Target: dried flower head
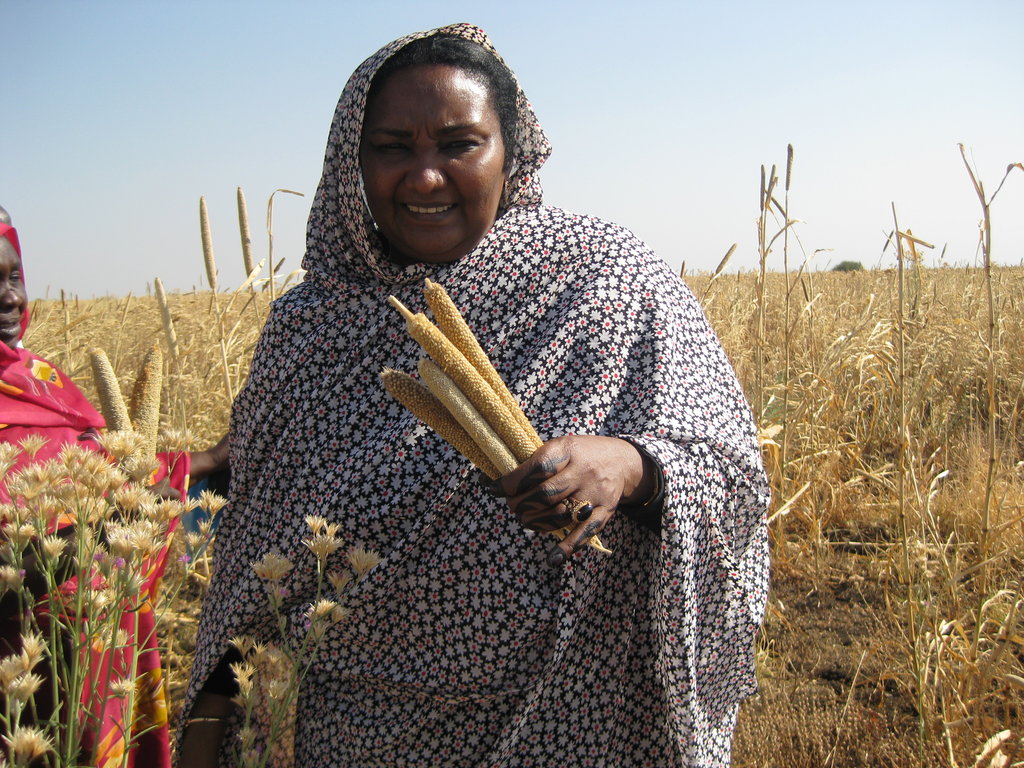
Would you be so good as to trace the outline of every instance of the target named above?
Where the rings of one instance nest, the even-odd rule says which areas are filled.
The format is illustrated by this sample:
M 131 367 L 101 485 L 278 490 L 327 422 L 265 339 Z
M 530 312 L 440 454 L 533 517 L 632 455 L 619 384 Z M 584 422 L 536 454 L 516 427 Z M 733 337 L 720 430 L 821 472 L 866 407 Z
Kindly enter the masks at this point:
M 41 548 L 46 557 L 52 561 L 56 561 L 64 554 L 67 549 L 68 541 L 57 535 L 50 535 L 44 537 L 41 542 Z
M 124 460 L 122 468 L 132 480 L 148 485 L 152 484 L 152 479 L 160 468 L 160 464 L 155 457 L 142 456 L 136 454 Z
M 4 536 L 10 543 L 16 551 L 23 551 L 26 546 L 33 540 L 36 534 L 36 528 L 32 525 L 28 523 L 23 523 L 19 525 L 12 524 L 4 526 L 3 531 Z
M 293 569 L 293 563 L 286 558 L 275 553 L 268 553 L 259 561 L 253 562 L 251 565 L 259 578 L 270 581 L 277 582 Z
M 309 515 L 305 517 L 306 524 L 314 535 L 321 533 L 327 524 L 327 520 L 323 517 L 318 515 Z
M 120 463 L 137 453 L 141 448 L 144 441 L 143 437 L 136 432 L 127 430 L 109 430 L 100 438 L 100 444 L 106 453 Z
M 37 433 L 33 433 L 21 439 L 18 443 L 21 447 L 29 456 L 34 458 L 39 451 L 49 442 L 49 439 L 42 435 Z
M 321 563 L 325 561 L 332 554 L 340 548 L 342 544 L 341 540 L 335 537 L 322 534 L 318 534 L 309 539 L 303 540 L 303 544 L 310 549 Z
M 149 489 L 135 482 L 127 482 L 112 493 L 114 502 L 118 508 L 125 512 L 132 513 L 140 511 L 145 506 L 153 503 L 156 498 Z
M 332 610 L 339 606 L 335 601 L 327 599 L 320 599 L 315 603 L 311 604 L 307 610 L 307 617 L 314 619 L 325 619 L 330 617 Z
M 244 662 L 231 663 L 230 667 L 238 683 L 240 692 L 243 696 L 247 697 L 251 695 L 253 686 L 253 677 L 256 671 L 256 666 L 249 662 L 243 661 Z
M 381 558 L 378 552 L 371 550 L 366 550 L 362 548 L 354 547 L 348 551 L 347 556 L 350 564 L 357 577 L 361 579 L 371 570 L 381 562 Z
M 0 660 L 0 689 L 7 691 L 15 680 L 30 669 L 26 664 L 26 660 L 21 654 L 7 656 Z
M 238 650 L 243 657 L 247 656 L 254 646 L 254 641 L 252 637 L 245 635 L 240 636 L 236 636 L 229 639 L 229 643 Z
M 14 591 L 20 589 L 23 583 L 23 576 L 21 571 L 10 565 L 4 565 L 0 567 L 0 594 L 9 590 Z
M 35 694 L 42 685 L 44 680 L 41 676 L 33 672 L 27 672 L 13 679 L 9 685 L 5 686 L 5 691 L 9 698 L 22 704 L 26 704 Z
M 52 749 L 52 743 L 44 731 L 33 726 L 20 726 L 15 728 L 12 734 L 2 738 L 13 754 L 14 765 L 25 765 L 45 754 Z
M 181 516 L 183 513 L 183 506 L 179 501 L 171 499 L 161 499 L 153 505 L 150 510 L 150 518 L 158 523 L 167 524 Z
M 333 588 L 337 596 L 341 598 L 351 582 L 353 577 L 350 573 L 346 572 L 331 571 L 326 575 Z
M 17 461 L 21 453 L 20 447 L 14 443 L 0 443 L 0 479 L 2 479 Z
M 52 458 L 44 462 L 35 463 L 22 467 L 10 476 L 7 483 L 9 494 L 12 498 L 20 497 L 26 501 L 30 501 L 47 492 L 50 487 L 60 484 L 64 475 L 63 469 Z
M 289 694 L 292 687 L 291 681 L 286 679 L 272 679 L 267 684 L 267 691 L 271 700 L 280 701 L 285 700 Z
M 196 437 L 192 432 L 186 429 L 180 429 L 168 428 L 161 431 L 159 437 L 159 444 L 163 446 L 167 451 L 184 453 L 194 450 L 198 445 Z
M 111 683 L 111 694 L 117 698 L 126 698 L 133 692 L 136 686 L 134 681 L 129 678 L 120 678 Z
M 32 669 L 43 659 L 47 651 L 47 646 L 41 635 L 34 633 L 28 633 L 21 636 L 22 648 L 21 654 L 23 663 L 26 669 Z
M 217 514 L 227 503 L 227 499 L 217 493 L 207 490 L 203 490 L 200 494 L 197 505 L 207 512 L 211 517 Z

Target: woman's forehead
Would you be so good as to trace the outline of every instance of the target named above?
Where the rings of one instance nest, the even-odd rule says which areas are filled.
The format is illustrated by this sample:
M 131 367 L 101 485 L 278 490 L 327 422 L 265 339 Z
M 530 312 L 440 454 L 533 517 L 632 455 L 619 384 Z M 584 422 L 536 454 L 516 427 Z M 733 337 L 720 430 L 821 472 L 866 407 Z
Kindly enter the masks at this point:
M 470 73 L 449 65 L 424 65 L 401 70 L 393 74 L 367 106 L 364 129 L 370 132 L 380 123 L 407 122 L 429 116 L 433 122 L 462 121 L 469 120 L 476 122 L 497 116 L 486 85 Z
M 6 236 L 0 236 L 0 263 L 4 268 L 9 269 L 20 265 L 21 259 L 13 245 Z

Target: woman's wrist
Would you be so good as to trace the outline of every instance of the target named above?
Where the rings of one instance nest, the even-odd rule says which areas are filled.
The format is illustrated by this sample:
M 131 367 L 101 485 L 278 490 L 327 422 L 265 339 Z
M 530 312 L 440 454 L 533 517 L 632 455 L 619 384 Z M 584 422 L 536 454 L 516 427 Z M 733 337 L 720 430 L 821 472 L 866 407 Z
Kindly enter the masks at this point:
M 632 490 L 620 498 L 619 508 L 627 507 L 636 508 L 648 506 L 658 497 L 661 487 L 661 470 L 655 458 L 641 445 L 629 438 L 618 438 L 630 446 L 639 457 L 639 478 L 634 484 Z
M 624 436 L 623 441 L 631 445 L 641 457 L 643 472 L 641 481 L 628 496 L 623 496 L 618 506 L 618 510 L 639 524 L 655 532 L 660 532 L 662 511 L 664 503 L 665 490 L 662 469 L 656 458 L 642 444 Z

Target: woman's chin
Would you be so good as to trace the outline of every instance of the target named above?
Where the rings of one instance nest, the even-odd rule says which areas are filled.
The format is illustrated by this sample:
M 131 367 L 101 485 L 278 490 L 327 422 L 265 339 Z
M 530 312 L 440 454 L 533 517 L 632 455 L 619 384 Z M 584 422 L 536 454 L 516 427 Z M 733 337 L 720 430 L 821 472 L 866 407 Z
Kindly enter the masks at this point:
M 393 249 L 389 255 L 389 259 L 394 263 L 403 267 L 421 263 L 436 264 L 447 264 L 460 260 L 470 249 L 457 249 L 441 250 L 418 249 L 411 257 L 404 252 Z
M 12 324 L 0 323 L 0 341 L 12 348 L 16 346 L 21 334 L 21 328 L 20 321 Z

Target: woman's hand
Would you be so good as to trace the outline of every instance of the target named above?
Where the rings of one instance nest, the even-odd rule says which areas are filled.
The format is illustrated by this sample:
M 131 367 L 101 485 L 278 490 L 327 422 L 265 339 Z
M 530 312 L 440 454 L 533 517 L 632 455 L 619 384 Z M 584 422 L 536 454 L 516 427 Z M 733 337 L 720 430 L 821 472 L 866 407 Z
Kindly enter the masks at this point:
M 524 527 L 545 532 L 567 527 L 573 530 L 550 550 L 548 562 L 555 567 L 573 554 L 606 525 L 620 504 L 630 504 L 649 497 L 655 487 L 657 467 L 630 443 L 617 438 L 600 436 L 564 436 L 548 441 L 514 471 L 492 483 L 489 489 L 496 495 L 507 497 L 511 509 Z M 575 518 L 564 502 L 570 498 L 578 503 Z

